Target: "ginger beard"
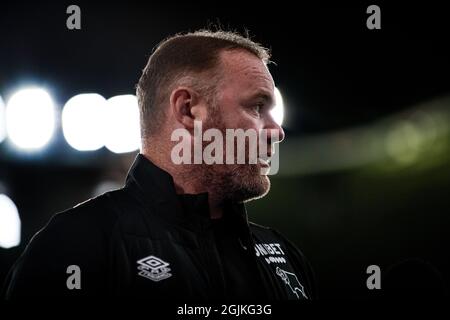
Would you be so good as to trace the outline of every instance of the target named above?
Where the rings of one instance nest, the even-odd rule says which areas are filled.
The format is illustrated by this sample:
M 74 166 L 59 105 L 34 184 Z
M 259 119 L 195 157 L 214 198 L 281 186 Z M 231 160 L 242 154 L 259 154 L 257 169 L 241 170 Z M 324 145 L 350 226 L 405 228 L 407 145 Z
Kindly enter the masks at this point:
M 245 151 L 245 164 L 237 164 L 238 153 L 237 138 L 234 142 L 234 159 L 233 164 L 226 164 L 224 159 L 223 164 L 202 164 L 204 174 L 202 183 L 209 189 L 210 196 L 214 197 L 216 201 L 223 202 L 227 201 L 238 202 L 245 202 L 260 198 L 266 195 L 270 189 L 270 181 L 267 175 L 261 173 L 262 167 L 258 160 L 256 164 L 249 164 L 249 147 L 248 138 L 246 138 L 245 148 L 241 148 Z M 223 153 L 225 159 L 226 152 L 226 126 L 220 112 L 215 108 L 211 108 L 211 115 L 203 126 L 203 130 L 214 128 L 220 130 L 224 138 Z M 210 142 L 203 142 L 203 149 Z M 237 128 L 245 129 L 238 124 Z M 271 150 L 269 145 L 266 150 Z M 252 150 L 252 152 L 257 152 L 257 150 Z

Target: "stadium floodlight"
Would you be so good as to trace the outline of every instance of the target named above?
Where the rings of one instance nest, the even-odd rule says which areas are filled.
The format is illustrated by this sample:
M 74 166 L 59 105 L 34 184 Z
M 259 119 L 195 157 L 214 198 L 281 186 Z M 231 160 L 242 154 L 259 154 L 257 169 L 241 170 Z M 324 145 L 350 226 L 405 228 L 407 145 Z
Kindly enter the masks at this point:
M 1 96 L 0 97 L 0 143 L 5 139 L 6 135 L 6 122 L 5 107 L 4 102 Z
M 140 135 L 139 112 L 137 98 L 133 95 L 118 95 L 107 100 L 105 115 L 105 146 L 111 151 L 115 153 L 123 153 L 135 151 L 140 148 Z
M 48 92 L 41 88 L 29 88 L 20 90 L 13 94 L 7 103 L 6 108 L 6 127 L 7 135 L 12 142 L 20 149 L 27 150 L 35 150 L 43 148 L 49 142 L 53 135 L 55 128 L 55 107 L 52 99 Z
M 105 111 L 106 99 L 98 94 L 91 93 L 87 94 L 80 94 L 73 97 L 67 101 L 63 108 L 62 115 L 62 127 L 64 136 L 68 144 L 75 149 L 79 151 L 92 151 L 97 150 L 104 146 L 104 131 L 101 127 L 105 120 Z
M 21 222 L 17 208 L 13 201 L 5 194 L 0 194 L 0 247 L 5 248 L 10 248 L 16 246 L 20 244 L 21 232 Z

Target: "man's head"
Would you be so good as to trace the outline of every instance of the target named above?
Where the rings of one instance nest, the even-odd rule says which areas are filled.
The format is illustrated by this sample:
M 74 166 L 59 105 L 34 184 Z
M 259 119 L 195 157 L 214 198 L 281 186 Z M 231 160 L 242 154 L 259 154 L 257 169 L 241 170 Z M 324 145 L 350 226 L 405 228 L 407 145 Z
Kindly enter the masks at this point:
M 268 146 L 269 156 L 272 151 L 272 144 L 284 138 L 283 130 L 273 119 L 269 111 L 274 105 L 274 83 L 267 66 L 270 55 L 265 48 L 245 37 L 232 32 L 222 32 L 199 31 L 192 33 L 171 37 L 160 44 L 150 58 L 137 87 L 137 93 L 141 115 L 142 153 L 151 153 L 155 147 L 167 150 L 160 144 L 173 146 L 170 133 L 178 129 L 185 129 L 194 135 L 194 121 L 201 121 L 203 131 L 213 128 L 218 129 L 225 137 L 227 129 L 255 130 L 259 134 L 264 128 L 267 135 L 261 141 Z M 248 164 L 249 140 L 245 139 L 246 163 L 216 164 L 187 164 L 179 165 L 178 169 L 169 163 L 165 167 L 179 172 L 169 172 L 173 175 L 178 173 L 191 176 L 191 180 L 206 188 L 210 195 L 221 200 L 245 201 L 263 196 L 271 188 L 267 175 L 261 175 L 261 171 L 266 165 L 263 160 L 255 164 Z M 275 141 L 269 138 L 271 134 L 278 137 Z M 226 147 L 224 139 L 224 156 Z

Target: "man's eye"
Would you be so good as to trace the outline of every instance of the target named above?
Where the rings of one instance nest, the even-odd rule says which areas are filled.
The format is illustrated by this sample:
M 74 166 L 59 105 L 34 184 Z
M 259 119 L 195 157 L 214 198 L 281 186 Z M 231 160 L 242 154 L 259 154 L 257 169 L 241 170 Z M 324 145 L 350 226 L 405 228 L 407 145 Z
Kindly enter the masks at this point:
M 263 106 L 262 104 L 258 104 L 256 105 L 255 106 L 255 111 L 259 114 L 261 113 Z

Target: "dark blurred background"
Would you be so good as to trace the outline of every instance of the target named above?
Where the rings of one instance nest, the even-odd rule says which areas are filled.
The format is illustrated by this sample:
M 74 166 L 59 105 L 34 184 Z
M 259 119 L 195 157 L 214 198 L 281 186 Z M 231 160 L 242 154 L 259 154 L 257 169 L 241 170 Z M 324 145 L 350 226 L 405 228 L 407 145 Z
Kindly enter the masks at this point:
M 220 23 L 223 28 L 249 32 L 253 39 L 272 49 L 274 63 L 269 67 L 284 100 L 284 126 L 287 137 L 280 147 L 280 172 L 272 178 L 270 195 L 247 206 L 252 221 L 276 228 L 297 244 L 309 259 L 315 270 L 321 298 L 373 298 L 375 293 L 366 288 L 366 268 L 373 264 L 380 266 L 382 273 L 394 264 L 413 259 L 432 265 L 433 274 L 418 292 L 424 296 L 449 284 L 450 263 L 448 247 L 450 219 L 450 120 L 450 16 L 444 7 L 429 2 L 396 4 L 377 2 L 362 2 L 358 5 L 317 2 L 306 4 L 284 1 L 252 3 L 229 1 L 218 4 L 167 1 L 163 4 L 148 2 L 69 2 L 47 3 L 11 1 L 0 4 L 0 95 L 6 105 L 14 92 L 28 85 L 39 86 L 49 90 L 59 113 L 70 98 L 81 93 L 97 93 L 106 98 L 126 94 L 134 94 L 134 87 L 153 47 L 166 37 L 182 31 L 190 31 Z M 45 148 L 36 152 L 24 152 L 16 149 L 7 136 L 0 144 L 0 194 L 5 194 L 15 203 L 21 219 L 20 245 L 0 249 L 0 283 L 35 232 L 42 228 L 52 215 L 104 191 L 121 185 L 137 151 L 117 154 L 103 148 L 96 151 L 77 152 L 65 141 L 59 119 L 53 138 Z M 366 7 L 375 3 L 381 7 L 381 30 L 368 30 Z M 81 9 L 81 30 L 68 30 L 66 7 L 76 3 Z M 426 272 L 419 268 L 408 277 L 412 282 L 430 272 L 431 266 Z

